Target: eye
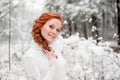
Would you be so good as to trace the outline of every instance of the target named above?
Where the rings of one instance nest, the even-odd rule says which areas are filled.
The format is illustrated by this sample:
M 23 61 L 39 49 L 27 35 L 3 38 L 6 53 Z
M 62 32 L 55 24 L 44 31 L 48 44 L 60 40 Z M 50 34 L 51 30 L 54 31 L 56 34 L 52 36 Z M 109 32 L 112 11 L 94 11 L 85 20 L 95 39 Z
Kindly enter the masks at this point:
M 51 25 L 48 26 L 52 29 L 55 28 Z
M 60 29 L 57 29 L 57 32 L 60 32 Z

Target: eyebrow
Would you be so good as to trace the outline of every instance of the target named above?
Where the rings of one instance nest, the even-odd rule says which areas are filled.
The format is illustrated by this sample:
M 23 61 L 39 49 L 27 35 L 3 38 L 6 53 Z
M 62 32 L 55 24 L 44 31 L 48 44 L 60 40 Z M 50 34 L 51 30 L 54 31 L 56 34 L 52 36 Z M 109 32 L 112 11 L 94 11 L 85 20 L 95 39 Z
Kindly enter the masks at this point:
M 55 27 L 55 26 L 52 22 L 51 25 Z M 60 26 L 59 29 L 61 29 Z

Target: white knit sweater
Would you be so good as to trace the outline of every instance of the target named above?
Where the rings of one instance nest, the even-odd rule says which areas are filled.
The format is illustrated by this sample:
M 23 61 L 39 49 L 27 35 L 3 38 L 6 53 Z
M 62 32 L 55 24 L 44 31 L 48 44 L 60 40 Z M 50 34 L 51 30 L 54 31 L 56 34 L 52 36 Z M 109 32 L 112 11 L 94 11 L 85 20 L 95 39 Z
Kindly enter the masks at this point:
M 56 55 L 57 53 L 58 59 L 53 59 L 49 60 L 47 55 L 37 43 L 33 42 L 32 45 L 32 46 L 25 54 L 22 59 L 24 63 L 25 69 L 27 73 L 27 75 L 29 79 L 30 80 L 66 80 L 65 71 L 65 63 L 66 63 L 59 50 L 55 50 Z

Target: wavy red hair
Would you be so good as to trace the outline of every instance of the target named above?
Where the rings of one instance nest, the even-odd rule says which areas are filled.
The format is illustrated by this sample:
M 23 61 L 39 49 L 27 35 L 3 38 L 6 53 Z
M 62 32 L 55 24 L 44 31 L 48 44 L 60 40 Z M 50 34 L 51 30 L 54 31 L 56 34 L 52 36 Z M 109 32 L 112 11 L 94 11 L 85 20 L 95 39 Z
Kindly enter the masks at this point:
M 63 24 L 63 23 L 62 19 L 60 15 L 54 12 L 45 12 L 47 13 L 43 13 L 38 19 L 36 19 L 33 25 L 33 28 L 31 34 L 32 32 L 32 37 L 33 37 L 35 42 L 39 44 L 44 50 L 51 51 L 52 50 L 51 47 L 50 48 L 47 42 L 43 37 L 41 34 L 41 29 L 45 24 L 46 22 L 50 20 L 55 18 L 56 19 L 60 20 L 62 24 Z

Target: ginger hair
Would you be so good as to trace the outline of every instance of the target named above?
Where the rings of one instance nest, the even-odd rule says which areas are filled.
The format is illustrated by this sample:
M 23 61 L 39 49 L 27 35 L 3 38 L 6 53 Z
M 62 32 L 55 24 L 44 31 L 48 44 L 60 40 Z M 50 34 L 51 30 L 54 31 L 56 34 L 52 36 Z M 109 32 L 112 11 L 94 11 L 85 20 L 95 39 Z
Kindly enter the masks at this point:
M 49 47 L 48 43 L 43 37 L 41 34 L 41 29 L 46 23 L 48 21 L 52 19 L 57 19 L 61 21 L 61 23 L 63 23 L 62 19 L 60 15 L 54 12 L 45 12 L 47 13 L 43 13 L 38 19 L 36 19 L 33 25 L 32 32 L 31 31 L 32 35 L 32 36 L 35 42 L 39 44 L 42 48 L 43 49 L 49 51 L 53 50 L 51 49 L 53 48 Z

